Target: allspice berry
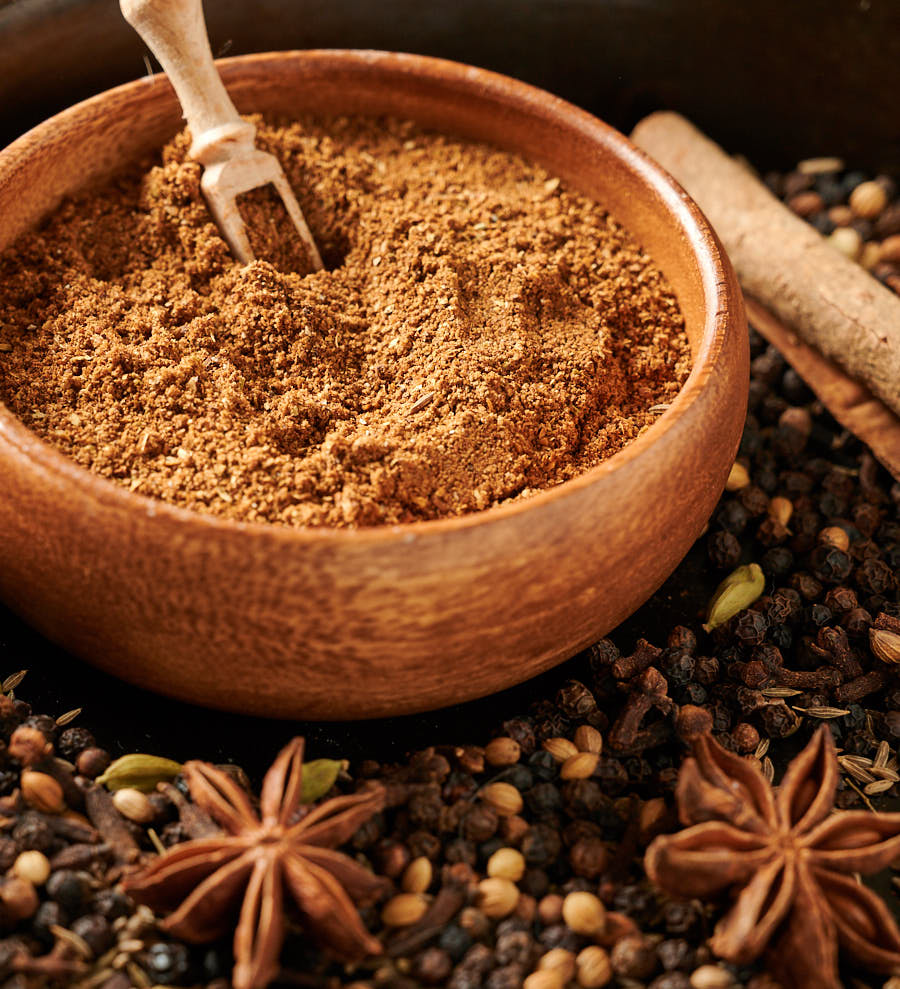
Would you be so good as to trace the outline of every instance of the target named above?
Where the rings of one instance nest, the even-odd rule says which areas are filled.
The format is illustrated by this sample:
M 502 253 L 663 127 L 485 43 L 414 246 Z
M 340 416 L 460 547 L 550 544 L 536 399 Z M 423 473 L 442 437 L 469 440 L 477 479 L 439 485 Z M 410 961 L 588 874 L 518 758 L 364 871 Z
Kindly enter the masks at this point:
M 102 749 L 95 747 L 90 747 L 80 752 L 76 760 L 76 768 L 79 774 L 92 779 L 102 774 L 109 767 L 111 760 L 109 753 Z
M 430 860 L 424 856 L 420 856 L 409 863 L 403 874 L 401 886 L 405 893 L 424 893 L 430 887 L 433 877 L 433 868 Z
M 583 989 L 600 989 L 608 984 L 612 980 L 613 974 L 612 966 L 608 953 L 601 947 L 593 945 L 585 948 L 579 953 L 576 959 L 576 980 Z
M 680 707 L 676 716 L 676 731 L 681 740 L 688 741 L 704 733 L 711 731 L 713 726 L 713 719 L 710 711 L 706 708 L 695 705 L 685 704 Z
M 551 969 L 538 970 L 534 972 L 525 979 L 523 983 L 523 989 L 563 989 L 564 981 L 558 971 Z
M 510 880 L 497 877 L 492 877 L 483 880 L 478 884 L 479 898 L 478 906 L 486 916 L 495 919 L 505 917 L 514 911 L 519 900 L 520 892 L 516 885 Z
M 523 798 L 518 789 L 509 783 L 501 782 L 496 782 L 487 785 L 481 792 L 482 796 L 501 817 L 517 815 L 523 809 Z
M 543 747 L 557 762 L 563 762 L 578 753 L 578 749 L 573 742 L 562 737 L 554 737 L 544 741 Z
M 41 851 L 30 850 L 19 853 L 11 869 L 12 874 L 28 882 L 34 886 L 40 886 L 45 883 L 51 872 L 51 868 L 49 860 Z
M 595 728 L 589 725 L 582 725 L 576 730 L 573 741 L 579 752 L 585 752 L 598 754 L 602 754 L 603 744 L 603 739 L 601 733 Z
M 8 744 L 8 753 L 22 765 L 26 767 L 34 765 L 49 756 L 53 750 L 53 746 L 42 732 L 33 726 L 22 724 L 13 731 Z
M 123 788 L 115 792 L 112 797 L 113 804 L 118 812 L 124 817 L 136 823 L 145 824 L 153 820 L 155 816 L 155 810 L 147 795 L 135 788 Z
M 562 917 L 567 926 L 576 933 L 588 936 L 595 936 L 602 933 L 606 924 L 606 909 L 598 897 L 591 893 L 584 891 L 577 891 L 568 894 L 565 898 L 562 907 Z
M 54 778 L 44 773 L 31 770 L 24 770 L 20 777 L 22 798 L 37 810 L 50 814 L 61 814 L 66 808 L 62 788 Z
M 501 878 L 516 882 L 522 878 L 526 869 L 526 863 L 523 855 L 517 849 L 506 847 L 499 849 L 492 854 L 488 860 L 486 870 L 489 877 Z
M 381 919 L 386 926 L 393 927 L 409 926 L 418 922 L 424 914 L 427 908 L 427 903 L 422 895 L 415 893 L 401 893 L 390 899 L 384 906 L 381 913 Z
M 484 752 L 485 758 L 489 765 L 497 767 L 513 765 L 519 761 L 521 754 L 521 748 L 515 740 L 505 735 L 494 739 L 486 746 Z
M 567 780 L 575 780 L 588 779 L 597 768 L 599 757 L 595 752 L 578 752 L 564 762 L 560 770 L 561 778 Z
M 561 976 L 564 983 L 571 981 L 575 974 L 576 968 L 576 957 L 572 952 L 562 948 L 554 948 L 544 954 L 538 961 L 538 970 L 556 970 Z
M 887 193 L 880 183 L 876 181 L 866 181 L 855 187 L 849 198 L 849 206 L 857 216 L 866 219 L 876 219 L 887 205 L 888 199 Z

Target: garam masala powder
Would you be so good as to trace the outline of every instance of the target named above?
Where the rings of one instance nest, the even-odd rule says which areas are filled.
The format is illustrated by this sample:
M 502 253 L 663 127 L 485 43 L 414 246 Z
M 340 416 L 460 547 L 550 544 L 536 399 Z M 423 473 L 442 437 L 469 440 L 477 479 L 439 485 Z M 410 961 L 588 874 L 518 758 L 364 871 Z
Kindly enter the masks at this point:
M 655 421 L 690 372 L 690 351 L 675 297 L 651 259 L 603 209 L 536 165 L 491 147 L 425 132 L 406 121 L 343 118 L 272 124 L 258 120 L 260 146 L 279 155 L 329 269 L 311 275 L 295 269 L 280 225 L 258 197 L 245 205 L 258 255 L 270 258 L 242 266 L 233 260 L 202 202 L 199 165 L 186 159 L 189 138 L 184 132 L 164 147 L 161 164 L 144 163 L 113 183 L 64 203 L 39 231 L 24 236 L 0 258 L 0 398 L 36 433 L 83 466 L 140 494 L 231 519 L 301 526 L 370 526 L 449 517 L 499 504 L 570 479 L 617 452 Z

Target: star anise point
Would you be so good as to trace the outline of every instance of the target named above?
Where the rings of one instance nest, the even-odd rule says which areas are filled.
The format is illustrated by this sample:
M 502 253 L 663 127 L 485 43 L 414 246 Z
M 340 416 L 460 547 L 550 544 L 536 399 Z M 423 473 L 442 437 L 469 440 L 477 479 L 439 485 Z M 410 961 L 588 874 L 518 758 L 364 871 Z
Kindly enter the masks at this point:
M 832 734 L 824 725 L 789 766 L 780 787 L 775 791 L 754 764 L 725 750 L 709 735 L 697 737 L 680 773 L 677 796 L 684 831 L 656 838 L 645 855 L 646 873 L 657 885 L 675 895 L 710 897 L 727 892 L 735 896 L 731 907 L 718 924 L 709 945 L 718 956 L 738 964 L 749 963 L 768 948 L 771 962 L 793 989 L 841 989 L 837 971 L 838 945 L 861 966 L 885 973 L 900 972 L 900 931 L 883 901 L 851 875 L 880 871 L 900 856 L 900 814 L 873 814 L 865 811 L 833 812 L 839 772 Z
M 301 814 L 303 740 L 297 737 L 283 749 L 264 778 L 258 814 L 248 794 L 229 775 L 206 762 L 187 762 L 184 772 L 193 800 L 223 828 L 223 834 L 179 844 L 123 884 L 134 899 L 159 912 L 171 910 L 160 926 L 182 940 L 202 943 L 223 935 L 233 924 L 240 905 L 234 936 L 233 989 L 262 989 L 279 973 L 278 959 L 285 931 L 285 891 L 296 906 L 307 928 L 327 950 L 350 962 L 381 951 L 381 944 L 364 928 L 355 904 L 377 895 L 383 882 L 349 856 L 336 850 L 384 805 L 384 792 L 379 788 L 332 798 Z

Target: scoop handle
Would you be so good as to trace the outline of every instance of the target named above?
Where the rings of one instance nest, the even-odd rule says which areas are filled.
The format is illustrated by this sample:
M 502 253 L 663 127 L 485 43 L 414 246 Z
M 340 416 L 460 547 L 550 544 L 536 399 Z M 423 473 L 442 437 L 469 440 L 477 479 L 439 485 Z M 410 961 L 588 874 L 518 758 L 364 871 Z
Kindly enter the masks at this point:
M 201 0 L 120 0 L 120 8 L 125 19 L 137 32 L 158 60 L 174 88 L 193 138 L 217 128 L 242 123 L 240 118 L 222 82 L 214 63 L 205 24 Z

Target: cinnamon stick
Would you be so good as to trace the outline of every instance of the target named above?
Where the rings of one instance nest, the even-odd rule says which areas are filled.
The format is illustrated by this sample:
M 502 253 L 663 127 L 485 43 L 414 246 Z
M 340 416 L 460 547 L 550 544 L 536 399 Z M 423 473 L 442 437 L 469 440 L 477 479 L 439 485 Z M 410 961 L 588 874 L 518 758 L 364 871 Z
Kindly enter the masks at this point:
M 900 480 L 900 418 L 877 399 L 863 386 L 849 377 L 840 367 L 802 341 L 756 300 L 748 298 L 746 302 L 747 317 L 751 325 L 778 350 L 806 382 L 839 423 L 866 443 L 874 455 L 896 479 Z
M 706 214 L 723 243 L 745 292 L 753 297 L 807 343 L 838 364 L 894 412 L 900 414 L 900 299 L 855 263 L 828 245 L 818 232 L 780 203 L 756 177 L 678 114 L 660 112 L 643 119 L 632 132 L 632 140 L 671 173 Z

